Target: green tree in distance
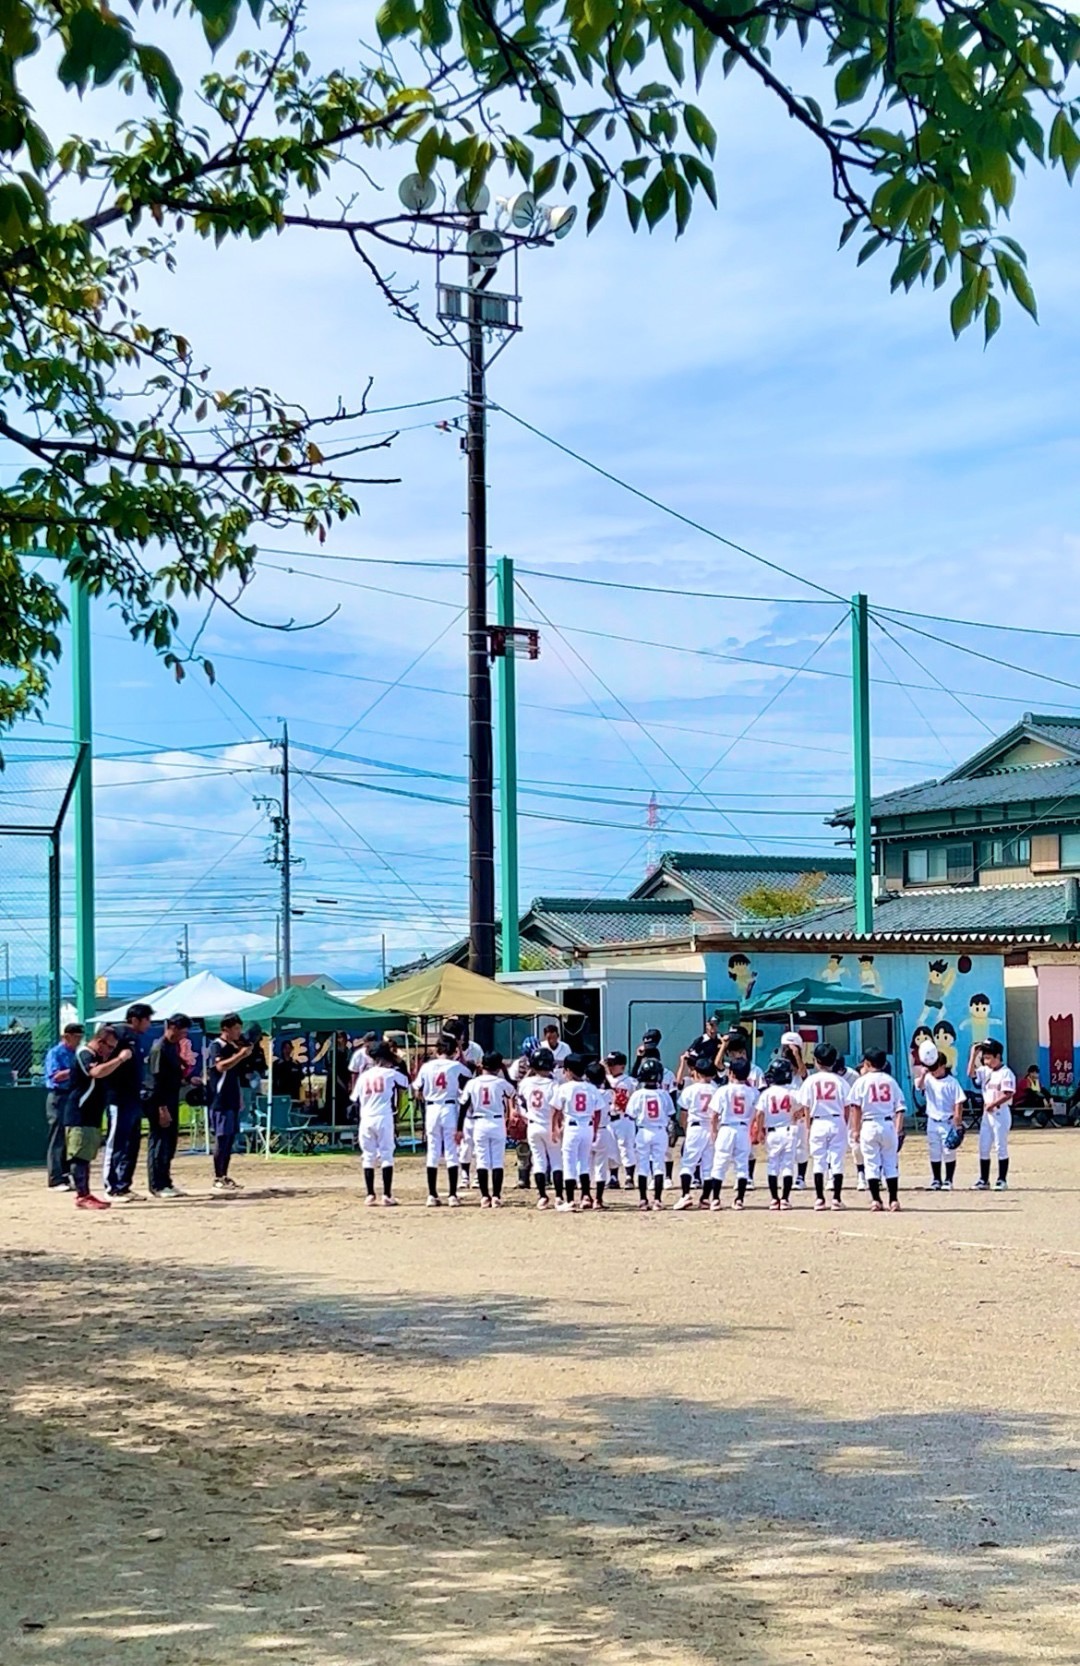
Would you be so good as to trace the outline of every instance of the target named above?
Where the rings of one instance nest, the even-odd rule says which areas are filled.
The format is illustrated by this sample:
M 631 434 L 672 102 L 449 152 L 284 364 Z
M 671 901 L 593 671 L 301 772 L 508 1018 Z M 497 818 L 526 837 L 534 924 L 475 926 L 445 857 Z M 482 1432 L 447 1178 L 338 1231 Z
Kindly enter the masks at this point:
M 1060 165 L 1071 180 L 1080 159 L 1079 110 L 1067 84 L 1080 52 L 1080 23 L 1067 10 L 1026 0 L 801 0 L 384 0 L 375 46 L 357 43 L 348 64 L 313 64 L 305 49 L 303 0 L 168 0 L 202 27 L 208 60 L 197 86 L 184 89 L 163 46 L 165 0 L 2 0 L 0 12 L 0 437 L 17 476 L 0 491 L 0 725 L 40 707 L 57 652 L 63 578 L 113 596 L 128 624 L 181 674 L 191 651 L 176 642 L 175 597 L 200 597 L 239 610 L 263 529 L 295 528 L 316 537 L 358 509 L 357 489 L 388 479 L 354 472 L 367 445 L 337 438 L 365 406 L 312 414 L 267 388 L 220 389 L 184 334 L 140 316 L 137 288 L 147 269 L 173 266 L 179 237 L 256 240 L 282 232 L 346 238 L 392 309 L 426 328 L 407 282 L 394 276 L 404 254 L 464 228 L 454 189 L 508 171 L 542 198 L 556 188 L 585 196 L 590 230 L 618 203 L 633 224 L 686 226 L 696 195 L 716 202 L 714 126 L 706 110 L 733 69 L 755 77 L 823 151 L 844 217 L 840 243 L 857 238 L 860 262 L 882 249 L 892 260 L 892 286 L 949 285 L 954 332 L 981 316 L 988 340 L 1000 324 L 1003 293 L 1037 314 L 1022 247 L 1001 231 L 1023 168 L 1034 160 Z M 92 89 L 115 84 L 131 95 L 131 118 L 103 138 L 45 129 L 25 90 L 39 58 L 90 115 Z M 363 159 L 388 146 L 402 149 L 402 169 L 436 179 L 443 192 L 431 213 L 413 217 L 373 185 Z M 828 109 L 791 79 L 801 66 L 832 81 Z

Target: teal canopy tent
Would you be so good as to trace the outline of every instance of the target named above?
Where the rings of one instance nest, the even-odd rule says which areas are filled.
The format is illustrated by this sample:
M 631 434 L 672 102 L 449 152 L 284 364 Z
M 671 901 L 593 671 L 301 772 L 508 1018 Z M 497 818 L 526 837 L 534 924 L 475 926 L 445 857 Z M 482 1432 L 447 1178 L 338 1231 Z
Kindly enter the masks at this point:
M 899 1014 L 903 1010 L 900 999 L 887 997 L 803 977 L 751 996 L 740 1004 L 739 1018 L 763 1021 L 806 1020 L 814 1023 L 850 1021 L 865 1017 Z

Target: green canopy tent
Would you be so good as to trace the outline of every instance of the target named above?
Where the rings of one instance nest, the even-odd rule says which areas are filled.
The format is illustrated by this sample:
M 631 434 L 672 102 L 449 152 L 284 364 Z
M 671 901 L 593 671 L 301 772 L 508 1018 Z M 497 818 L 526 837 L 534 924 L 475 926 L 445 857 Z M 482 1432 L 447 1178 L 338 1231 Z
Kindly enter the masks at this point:
M 903 1007 L 900 998 L 875 995 L 869 991 L 847 989 L 842 986 L 808 978 L 801 978 L 752 995 L 739 1004 L 740 1020 L 781 1023 L 797 1030 L 800 1021 L 820 1025 L 831 1023 L 841 1024 L 872 1017 L 889 1016 L 894 1018 L 894 1071 L 902 1082 L 907 1072 L 907 1059 L 903 1035 Z
M 268 1063 L 266 1129 L 264 1143 L 266 1156 L 270 1155 L 273 1093 L 273 1038 L 314 1033 L 356 1033 L 359 1029 L 374 1030 L 393 1027 L 398 1021 L 398 1015 L 361 1010 L 357 1006 L 315 986 L 291 986 L 279 993 L 245 1010 L 243 1016 L 245 1025 L 257 1025 L 271 1037 Z

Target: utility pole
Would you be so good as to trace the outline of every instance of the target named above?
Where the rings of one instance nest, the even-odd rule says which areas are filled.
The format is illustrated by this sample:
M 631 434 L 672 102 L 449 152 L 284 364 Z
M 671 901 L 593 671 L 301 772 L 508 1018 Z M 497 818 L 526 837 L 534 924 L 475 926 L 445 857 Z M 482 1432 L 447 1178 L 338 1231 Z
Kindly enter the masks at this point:
M 11 983 L 10 960 L 10 944 L 5 941 L 1 946 L 4 957 L 5 1025 L 11 1022 Z
M 873 869 L 871 831 L 870 687 L 869 670 L 868 605 L 866 594 L 857 594 L 852 599 L 852 670 L 853 692 L 855 891 L 855 929 L 860 936 L 873 931 Z
M 242 962 L 242 978 L 241 987 L 246 991 L 248 987 L 247 958 L 246 952 L 241 956 Z
M 183 967 L 185 978 L 190 977 L 189 927 L 185 924 L 177 941 L 177 957 Z
M 94 801 L 93 796 L 92 672 L 89 593 L 84 585 L 73 582 L 71 600 L 74 740 L 77 748 L 76 781 L 74 797 L 74 868 L 75 890 L 75 1005 L 78 1018 L 84 1022 L 93 1018 L 96 1006 Z
M 486 443 L 486 374 L 482 317 L 483 293 L 476 286 L 477 267 L 470 261 L 469 277 L 467 429 L 464 443 L 467 461 L 468 687 L 469 725 L 469 915 L 470 921 L 469 970 L 492 979 L 496 970 L 492 711 L 487 601 Z M 479 217 L 472 218 L 471 229 L 479 227 Z
M 501 970 L 505 973 L 520 970 L 516 704 L 516 664 L 511 641 L 507 640 L 497 660 L 498 727 L 499 737 L 501 939 Z M 510 557 L 500 557 L 496 563 L 497 623 L 511 631 L 514 626 L 514 564 Z
M 291 986 L 292 965 L 291 900 L 291 868 L 292 864 L 291 845 L 289 739 L 287 722 L 283 722 L 280 748 L 282 755 L 281 774 L 282 778 L 280 854 L 281 858 L 281 909 L 282 929 L 281 933 L 283 990 Z
M 275 993 L 280 993 L 282 989 L 281 936 L 281 919 L 280 914 L 275 917 Z

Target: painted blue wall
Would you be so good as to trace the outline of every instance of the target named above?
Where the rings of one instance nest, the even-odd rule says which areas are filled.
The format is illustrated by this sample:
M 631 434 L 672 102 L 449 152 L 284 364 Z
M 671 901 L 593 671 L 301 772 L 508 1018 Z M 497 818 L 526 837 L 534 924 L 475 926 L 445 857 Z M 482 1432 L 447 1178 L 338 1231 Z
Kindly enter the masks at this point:
M 761 952 L 747 950 L 744 955 L 706 954 L 706 992 L 709 1003 L 720 1005 L 766 991 L 797 978 L 808 977 L 835 985 L 839 992 L 861 990 L 902 1000 L 904 1041 L 907 1046 L 920 1025 L 927 1028 L 962 1076 L 972 1042 L 993 1035 L 1004 1042 L 1005 1006 L 1002 957 L 998 955 L 912 954 L 847 952 L 831 956 L 818 949 L 805 951 Z M 849 1062 L 853 1062 L 862 1043 L 858 1025 L 852 1026 L 849 1041 Z

